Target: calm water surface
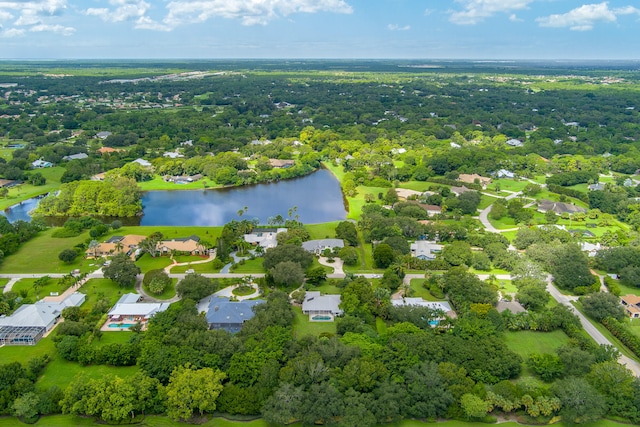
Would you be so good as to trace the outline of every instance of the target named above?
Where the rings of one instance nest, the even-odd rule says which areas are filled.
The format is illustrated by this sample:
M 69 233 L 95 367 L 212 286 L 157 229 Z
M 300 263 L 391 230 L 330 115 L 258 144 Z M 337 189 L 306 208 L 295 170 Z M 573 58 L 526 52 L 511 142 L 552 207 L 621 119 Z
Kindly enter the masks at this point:
M 144 214 L 139 225 L 174 225 L 215 226 L 222 225 L 233 219 L 240 219 L 237 212 L 247 206 L 247 212 L 241 216 L 249 219 L 258 218 L 261 224 L 265 224 L 269 217 L 280 215 L 286 218 L 290 208 L 297 206 L 297 214 L 302 223 L 319 223 L 344 219 L 346 215 L 342 193 L 337 179 L 327 170 L 320 170 L 312 174 L 301 178 L 274 183 L 214 190 L 164 191 L 150 191 L 145 193 L 143 197 Z
M 344 219 L 346 215 L 342 193 L 337 179 L 327 170 L 319 170 L 313 174 L 300 178 L 268 184 L 210 190 L 154 191 L 145 192 L 142 199 L 144 216 L 124 219 L 125 225 L 135 225 L 216 226 L 223 225 L 233 219 L 245 218 L 249 219 L 258 218 L 260 223 L 265 224 L 269 217 L 280 215 L 287 219 L 289 209 L 297 205 L 297 214 L 302 223 L 320 223 Z M 28 212 L 36 207 L 38 200 L 30 199 L 3 212 L 11 222 L 21 219 L 29 221 Z M 51 224 L 60 225 L 64 220 L 57 217 Z M 238 211 L 245 207 L 249 208 L 241 217 L 238 216 Z

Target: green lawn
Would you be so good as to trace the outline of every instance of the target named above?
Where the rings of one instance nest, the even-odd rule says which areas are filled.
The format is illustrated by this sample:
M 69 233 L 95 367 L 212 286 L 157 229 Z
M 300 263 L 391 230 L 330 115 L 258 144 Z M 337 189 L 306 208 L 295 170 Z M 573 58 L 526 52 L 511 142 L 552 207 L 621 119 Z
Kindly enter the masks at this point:
M 294 320 L 294 332 L 298 340 L 304 336 L 311 335 L 317 336 L 323 333 L 327 333 L 336 334 L 336 326 L 335 322 L 309 322 L 309 315 L 303 315 L 301 307 L 293 307 L 296 317 Z
M 569 339 L 563 331 L 558 330 L 551 332 L 541 332 L 529 331 L 507 332 L 505 334 L 506 345 L 513 351 L 521 356 L 525 359 L 532 353 L 554 353 L 555 349 L 568 343 Z
M 35 346 L 6 346 L 0 347 L 0 358 L 3 364 L 6 363 L 19 362 L 24 364 L 34 357 L 46 354 L 53 356 L 56 352 L 54 344 L 50 336 L 40 340 Z
M 175 287 L 178 279 L 171 279 L 171 283 L 165 289 L 161 294 L 155 294 L 148 289 L 146 285 L 142 285 L 145 292 L 150 295 L 154 298 L 161 300 L 167 300 L 172 298 L 176 296 L 176 291 Z
M 205 263 L 172 267 L 171 270 L 171 274 L 175 274 L 184 273 L 191 268 L 196 273 L 215 273 L 219 272 L 219 268 L 214 270 L 212 266 L 212 262 Z
M 491 219 L 489 216 L 489 219 L 490 223 L 497 229 L 502 230 L 506 229 L 517 228 L 518 227 L 513 218 L 507 217 L 506 216 L 498 220 Z
M 341 222 L 336 220 L 335 222 L 331 222 L 316 224 L 306 224 L 305 227 L 308 232 L 310 233 L 310 240 L 331 238 L 335 238 L 335 230 L 336 226 Z
M 117 235 L 121 236 L 129 234 L 148 236 L 155 232 L 161 232 L 166 239 L 185 237 L 193 235 L 199 236 L 201 240 L 214 244 L 216 240 L 221 234 L 223 227 L 185 226 L 124 226 L 117 230 L 112 231 L 101 239 L 101 241 L 107 241 L 112 235 Z
M 37 387 L 45 389 L 55 385 L 63 389 L 74 380 L 77 375 L 82 374 L 87 378 L 91 379 L 104 377 L 106 375 L 116 375 L 123 378 L 133 375 L 140 370 L 137 366 L 123 367 L 116 367 L 104 365 L 99 365 L 83 366 L 75 362 L 70 362 L 56 356 L 47 366 L 38 380 Z
M 0 209 L 4 210 L 5 209 L 20 202 L 39 195 L 44 194 L 57 189 L 60 185 L 60 179 L 65 170 L 63 167 L 40 168 L 36 171 L 39 172 L 46 178 L 46 184 L 41 186 L 36 186 L 26 183 L 15 186 L 10 189 L 6 198 L 0 199 Z
M 311 290 L 314 291 L 319 291 L 323 294 L 341 294 L 341 289 L 336 286 L 334 280 L 331 280 L 331 279 L 324 282 L 320 286 L 312 287 Z
M 152 257 L 148 253 L 144 253 L 135 263 L 141 270 L 143 274 L 151 270 L 162 269 L 170 265 L 172 262 L 169 256 L 160 256 Z
M 165 190 L 200 190 L 223 187 L 222 186 L 205 178 L 201 180 L 184 184 L 176 184 L 172 182 L 165 182 L 159 175 L 155 175 L 153 179 L 149 181 L 139 182 L 138 185 L 142 191 Z
M 250 259 L 246 260 L 244 264 L 235 264 L 238 266 L 231 270 L 232 273 L 245 274 L 251 274 L 266 273 L 266 271 L 262 265 L 265 258 L 259 257 L 252 260 Z
M 492 204 L 497 200 L 499 200 L 495 197 L 488 196 L 484 194 L 482 196 L 481 194 L 481 199 L 480 203 L 478 207 L 479 210 L 482 210 L 486 208 Z
M 410 282 L 411 289 L 413 291 L 411 295 L 413 297 L 418 297 L 428 301 L 439 301 L 439 299 L 435 298 L 428 289 L 424 288 L 423 284 L 426 282 L 426 279 L 412 279 Z
M 503 178 L 504 179 L 493 180 L 491 184 L 487 188 L 494 190 L 496 184 L 499 184 L 501 191 L 508 190 L 506 191 L 518 192 L 523 190 L 529 183 L 528 181 L 524 180 L 511 179 Z
M 80 256 L 71 264 L 64 263 L 58 259 L 58 255 L 62 250 L 73 248 L 75 245 L 85 241 L 88 237 L 88 233 L 84 233 L 77 237 L 65 238 L 54 238 L 50 236 L 56 230 L 53 228 L 40 232 L 37 236 L 21 245 L 19 249 L 15 254 L 5 257 L 0 267 L 0 273 L 69 273 L 75 269 L 79 269 L 83 272 L 87 272 L 95 270 L 98 267 L 89 265 L 95 263 L 91 260 L 87 260 Z
M 55 278 L 50 278 L 46 285 L 40 288 L 37 293 L 33 287 L 33 286 L 37 279 L 29 279 L 25 278 L 20 280 L 14 284 L 12 290 L 19 295 L 22 296 L 23 292 L 27 292 L 27 298 L 35 302 L 38 299 L 48 296 L 53 292 L 63 293 L 68 287 L 59 285 L 59 279 Z
M 621 291 L 621 295 L 640 295 L 640 288 L 631 286 L 627 286 L 618 280 L 616 282 L 619 287 Z
M 91 310 L 98 300 L 105 297 L 109 298 L 110 306 L 113 306 L 122 295 L 126 293 L 134 292 L 134 288 L 121 288 L 116 283 L 109 279 L 90 279 L 78 290 L 86 295 L 85 303 L 82 306 L 83 309 Z

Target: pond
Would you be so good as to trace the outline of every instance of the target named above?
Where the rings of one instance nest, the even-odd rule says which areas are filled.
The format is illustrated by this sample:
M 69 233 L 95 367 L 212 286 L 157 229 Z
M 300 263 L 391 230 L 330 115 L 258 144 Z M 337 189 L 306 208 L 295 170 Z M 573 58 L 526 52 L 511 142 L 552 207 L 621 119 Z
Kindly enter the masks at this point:
M 261 224 L 266 224 L 269 217 L 280 215 L 286 219 L 290 208 L 297 207 L 296 212 L 292 212 L 292 216 L 297 215 L 299 220 L 304 223 L 320 223 L 345 219 L 346 213 L 342 192 L 338 180 L 327 170 L 323 169 L 304 177 L 267 184 L 209 190 L 150 191 L 144 193 L 142 200 L 144 216 L 140 217 L 123 219 L 124 225 L 135 225 L 152 226 L 156 225 L 193 226 L 220 226 L 234 219 L 258 219 Z M 31 199 L 4 212 L 11 222 L 20 219 L 29 220 L 28 212 L 36 206 L 38 201 Z M 56 218 L 52 225 L 60 225 L 60 218 Z M 238 211 L 248 208 L 240 217 Z

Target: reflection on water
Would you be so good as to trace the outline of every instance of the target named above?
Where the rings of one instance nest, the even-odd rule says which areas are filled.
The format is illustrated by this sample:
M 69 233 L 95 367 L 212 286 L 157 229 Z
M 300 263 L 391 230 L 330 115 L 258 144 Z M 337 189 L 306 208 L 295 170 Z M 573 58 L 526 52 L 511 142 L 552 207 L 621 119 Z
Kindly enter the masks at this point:
M 120 219 L 124 225 L 141 225 L 212 226 L 222 225 L 233 219 L 239 219 L 238 211 L 248 208 L 241 218 L 258 218 L 261 223 L 266 223 L 269 217 L 280 215 L 287 218 L 289 208 L 297 207 L 297 211 L 292 215 L 298 215 L 300 221 L 307 223 L 319 223 L 344 219 L 346 215 L 342 193 L 338 182 L 328 170 L 319 170 L 313 174 L 300 178 L 273 183 L 223 189 L 209 190 L 153 191 L 145 192 L 142 200 L 144 216 Z M 26 221 L 30 219 L 28 212 L 37 206 L 38 200 L 30 199 L 3 212 L 11 222 L 21 219 Z M 66 218 L 49 218 L 47 222 L 51 225 L 61 226 Z M 107 223 L 117 218 L 101 218 Z

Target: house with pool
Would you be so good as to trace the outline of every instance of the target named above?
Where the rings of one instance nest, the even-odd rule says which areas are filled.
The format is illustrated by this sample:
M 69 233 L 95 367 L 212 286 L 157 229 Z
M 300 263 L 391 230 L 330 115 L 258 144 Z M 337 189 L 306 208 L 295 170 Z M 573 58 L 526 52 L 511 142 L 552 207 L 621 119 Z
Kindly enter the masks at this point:
M 309 320 L 315 322 L 333 322 L 336 316 L 341 316 L 344 312 L 339 306 L 341 302 L 341 295 L 321 295 L 321 292 L 317 291 L 307 291 L 302 306 L 302 312 L 309 316 Z
M 412 307 L 425 307 L 436 312 L 441 313 L 441 315 L 430 320 L 429 323 L 431 327 L 435 327 L 439 325 L 441 321 L 447 317 L 452 319 L 458 316 L 447 301 L 427 301 L 417 297 L 407 297 L 399 299 L 392 299 L 391 302 L 393 307 L 403 307 L 407 306 Z
M 142 296 L 135 293 L 129 293 L 123 295 L 108 313 L 108 319 L 101 329 L 104 331 L 117 331 L 126 330 L 140 322 L 144 330 L 149 319 L 159 312 L 162 312 L 168 309 L 170 303 L 148 303 L 142 302 Z

